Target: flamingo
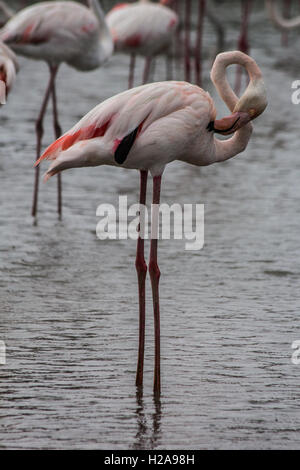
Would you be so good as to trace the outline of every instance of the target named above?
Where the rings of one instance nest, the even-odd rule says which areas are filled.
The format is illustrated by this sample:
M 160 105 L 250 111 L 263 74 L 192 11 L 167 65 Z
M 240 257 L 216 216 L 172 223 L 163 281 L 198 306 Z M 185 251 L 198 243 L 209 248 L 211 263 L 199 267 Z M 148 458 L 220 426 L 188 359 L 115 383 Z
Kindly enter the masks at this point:
M 43 122 L 48 103 L 51 95 L 53 104 L 53 120 L 56 139 L 61 135 L 61 129 L 58 118 L 55 81 L 60 64 L 64 62 L 78 70 L 85 71 L 96 69 L 110 57 L 113 51 L 113 42 L 106 24 L 104 14 L 97 0 L 89 0 L 89 8 L 72 1 L 42 2 L 21 10 L 9 20 L 0 33 L 0 39 L 9 45 L 16 53 L 33 59 L 46 61 L 50 71 L 50 78 L 36 124 L 37 146 L 37 159 L 41 152 L 43 132 Z M 37 166 L 35 180 L 32 215 L 36 219 L 38 201 L 39 171 Z M 58 215 L 61 220 L 62 212 L 61 181 L 59 176 L 58 181 Z
M 232 114 L 217 121 L 215 105 L 209 94 L 197 86 L 186 82 L 167 81 L 143 85 L 126 91 L 112 97 L 95 107 L 70 130 L 49 146 L 35 164 L 39 165 L 42 160 L 53 160 L 44 177 L 44 181 L 66 169 L 89 166 L 108 165 L 140 171 L 140 204 L 145 205 L 148 171 L 153 177 L 153 207 L 157 208 L 160 202 L 160 196 L 162 175 L 167 164 L 175 160 L 179 160 L 198 166 L 204 166 L 227 160 L 244 151 L 252 133 L 251 121 L 263 112 L 267 104 L 265 88 L 261 72 L 254 59 L 238 51 L 220 53 L 216 58 L 211 73 L 211 78 L 219 94 Z M 158 241 L 155 234 L 158 224 L 158 211 L 152 210 L 152 227 L 154 234 L 151 239 L 149 268 L 152 290 L 154 313 L 155 347 L 154 394 L 159 396 L 161 387 L 160 378 L 160 328 L 159 283 L 160 273 L 157 257 Z M 145 282 L 147 267 L 144 256 L 144 243 L 140 227 L 136 255 L 136 266 L 139 290 L 139 346 L 136 385 L 141 388 L 143 381 L 144 348 L 145 328 Z M 226 68 L 232 64 L 239 64 L 247 70 L 250 80 L 248 87 L 239 100 L 226 79 Z M 226 140 L 215 139 L 214 133 L 225 135 L 235 134 Z
M 18 66 L 17 59 L 13 51 L 9 49 L 6 45 L 0 42 L 0 82 L 4 83 L 5 87 L 5 98 L 6 98 L 12 87 L 16 78 L 16 75 L 18 70 Z
M 169 0 L 161 0 L 161 4 L 154 4 L 147 0 L 141 0 L 131 4 L 123 3 L 115 6 L 106 16 L 106 20 L 111 32 L 115 46 L 115 50 L 130 54 L 131 55 L 129 73 L 128 88 L 132 88 L 134 81 L 135 58 L 137 54 L 145 57 L 145 64 L 143 78 L 143 83 L 147 82 L 149 76 L 152 58 L 162 52 L 166 51 L 170 46 L 179 21 L 178 16 L 173 10 L 166 6 Z

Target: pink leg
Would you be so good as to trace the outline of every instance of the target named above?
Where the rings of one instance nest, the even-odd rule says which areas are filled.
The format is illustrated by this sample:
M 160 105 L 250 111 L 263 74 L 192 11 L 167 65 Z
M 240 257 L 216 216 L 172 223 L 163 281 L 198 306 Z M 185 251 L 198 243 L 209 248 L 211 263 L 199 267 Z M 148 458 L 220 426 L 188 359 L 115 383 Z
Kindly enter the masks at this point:
M 136 386 L 140 388 L 143 384 L 144 353 L 145 335 L 145 283 L 147 271 L 147 266 L 145 262 L 144 255 L 144 239 L 140 231 L 139 236 L 137 243 L 136 264 L 135 262 L 138 278 L 139 300 L 139 343 L 138 360 L 136 378 Z M 140 204 L 145 205 L 146 201 L 147 179 L 148 175 L 148 171 L 140 171 Z M 144 221 L 142 223 L 144 226 Z M 140 228 L 141 231 L 141 225 Z
M 128 89 L 131 89 L 134 85 L 134 80 L 135 62 L 135 58 L 136 58 L 135 54 L 131 54 L 130 59 L 129 75 L 128 84 Z
M 202 86 L 202 69 L 201 65 L 202 55 L 202 47 L 203 27 L 206 3 L 205 0 L 199 0 L 198 5 L 198 17 L 197 36 L 195 56 L 195 63 L 196 81 L 196 85 L 201 86 Z
M 55 80 L 53 82 L 52 88 L 52 92 L 53 114 L 53 122 L 56 140 L 57 139 L 62 135 L 62 130 L 58 120 L 58 116 L 57 103 L 56 93 Z M 58 199 L 58 203 L 57 207 L 59 220 L 63 219 L 62 218 L 62 188 L 61 175 L 60 172 L 57 176 L 57 181 Z M 54 67 L 50 67 L 54 75 L 55 78 L 58 70 L 58 66 Z
M 283 16 L 286 18 L 290 18 L 291 8 L 291 0 L 284 0 L 283 9 Z M 288 45 L 288 33 L 289 32 L 286 31 L 282 32 L 281 40 L 282 46 L 287 47 Z
M 159 397 L 161 388 L 160 381 L 160 320 L 159 297 L 159 286 L 160 272 L 157 261 L 157 249 L 158 241 L 157 237 L 159 220 L 159 214 L 158 209 L 160 201 L 161 180 L 161 176 L 155 176 L 153 179 L 153 206 L 151 234 L 151 246 L 150 251 L 149 272 L 151 281 L 154 312 L 154 322 L 155 344 L 155 358 L 154 381 L 154 394 Z
M 179 24 L 179 28 L 178 26 L 175 35 L 175 50 L 174 52 L 178 69 L 180 69 L 181 65 L 181 61 L 183 53 L 182 30 L 182 26 L 180 22 Z M 173 4 L 174 8 L 174 10 L 181 19 L 182 13 L 182 1 L 179 2 L 179 0 L 174 0 Z
M 146 84 L 148 82 L 149 78 L 151 65 L 152 59 L 152 57 L 148 57 L 145 59 L 145 63 L 143 77 L 143 84 Z
M 191 0 L 185 0 L 185 42 L 184 40 L 185 46 L 185 81 L 190 82 L 191 80 L 191 74 L 190 53 L 190 28 L 191 6 Z
M 173 56 L 167 53 L 165 58 L 166 60 L 166 80 L 173 80 Z
M 251 6 L 252 0 L 242 0 L 241 6 L 242 8 L 242 17 L 241 30 L 240 37 L 238 43 L 238 49 L 242 52 L 249 54 L 248 31 L 248 26 Z M 242 67 L 238 66 L 236 74 L 235 92 L 238 96 L 240 94 L 242 77 Z
M 49 81 L 43 101 L 42 106 L 38 118 L 36 122 L 36 134 L 37 138 L 36 155 L 36 159 L 40 158 L 41 153 L 41 149 L 42 139 L 44 131 L 43 126 L 43 122 L 49 100 L 55 78 L 55 73 L 50 70 L 50 77 Z M 32 213 L 32 217 L 36 217 L 37 213 L 38 201 L 39 177 L 39 165 L 35 169 L 35 179 L 33 200 Z

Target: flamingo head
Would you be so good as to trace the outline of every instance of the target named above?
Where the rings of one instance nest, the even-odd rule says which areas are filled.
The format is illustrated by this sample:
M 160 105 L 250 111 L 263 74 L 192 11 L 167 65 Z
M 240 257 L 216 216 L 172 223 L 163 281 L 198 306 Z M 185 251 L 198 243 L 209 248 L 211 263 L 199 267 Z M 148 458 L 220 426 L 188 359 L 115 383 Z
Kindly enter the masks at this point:
M 267 105 L 266 89 L 262 78 L 258 78 L 254 80 L 251 80 L 246 90 L 236 104 L 231 115 L 209 123 L 208 130 L 210 130 L 220 134 L 227 135 L 231 134 L 240 129 L 263 113 Z

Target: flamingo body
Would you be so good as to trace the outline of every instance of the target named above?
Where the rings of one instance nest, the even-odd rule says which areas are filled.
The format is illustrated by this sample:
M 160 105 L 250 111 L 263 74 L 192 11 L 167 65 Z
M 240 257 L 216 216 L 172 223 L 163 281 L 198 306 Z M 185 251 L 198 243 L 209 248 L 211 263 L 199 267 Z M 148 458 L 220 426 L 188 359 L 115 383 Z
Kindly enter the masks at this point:
M 197 165 L 206 165 L 212 162 L 214 153 L 214 141 L 213 134 L 206 129 L 210 121 L 215 119 L 216 113 L 212 100 L 208 94 L 198 87 L 184 82 L 174 82 L 170 81 L 145 85 L 126 91 L 107 100 L 96 107 L 60 139 L 47 149 L 42 158 L 56 159 L 54 163 L 57 172 L 59 163 L 65 168 L 69 165 L 74 166 L 93 166 L 105 164 L 119 166 L 114 157 L 115 152 L 124 138 L 138 128 L 138 135 L 127 158 L 121 166 L 125 168 L 143 170 L 150 170 L 153 175 L 160 174 L 167 163 L 177 159 L 183 160 L 187 159 Z
M 49 65 L 50 78 L 36 123 L 37 149 L 37 159 L 40 157 L 43 133 L 43 123 L 49 101 L 52 97 L 53 123 L 56 139 L 61 135 L 61 129 L 58 119 L 58 114 L 55 81 L 60 64 L 64 62 L 78 70 L 87 71 L 95 69 L 108 59 L 113 51 L 113 42 L 101 7 L 97 0 L 88 0 L 89 8 L 70 1 L 42 2 L 24 9 L 14 15 L 0 32 L 0 39 L 11 46 L 16 53 L 33 59 L 45 61 Z M 36 168 L 32 214 L 36 219 L 38 203 L 39 168 Z M 62 215 L 62 188 L 60 174 L 58 180 L 58 214 L 60 220 Z
M 172 161 L 179 160 L 199 166 L 207 165 L 233 157 L 244 150 L 250 137 L 252 129 L 250 121 L 262 113 L 266 105 L 265 89 L 260 70 L 251 58 L 240 52 L 231 52 L 218 55 L 212 70 L 212 78 L 220 94 L 232 112 L 230 116 L 217 121 L 215 107 L 209 94 L 197 86 L 184 82 L 167 81 L 144 85 L 124 92 L 110 98 L 94 108 L 70 130 L 48 148 L 36 163 L 44 159 L 54 160 L 46 175 L 46 179 L 67 168 L 88 166 L 107 165 L 121 166 L 125 168 L 149 171 L 155 176 L 162 174 L 166 165 Z M 231 89 L 225 76 L 226 67 L 233 63 L 240 63 L 246 68 L 251 78 L 248 88 L 239 100 Z M 212 130 L 226 135 L 235 134 L 229 139 L 223 142 L 214 137 Z
M 98 67 L 111 55 L 113 48 L 112 40 L 108 36 L 101 40 L 102 31 L 98 19 L 92 10 L 75 2 L 57 1 L 59 2 L 42 2 L 22 10 L 9 20 L 0 33 L 0 38 L 6 43 L 18 54 L 38 60 L 44 60 L 53 65 L 65 62 L 78 70 L 92 70 Z
M 154 4 L 146 2 L 139 2 L 131 4 L 121 4 L 112 9 L 106 16 L 107 23 L 112 34 L 116 50 L 130 54 L 137 54 L 149 57 L 159 54 L 163 51 L 170 45 L 172 37 L 178 25 L 178 15 L 168 7 L 160 4 Z

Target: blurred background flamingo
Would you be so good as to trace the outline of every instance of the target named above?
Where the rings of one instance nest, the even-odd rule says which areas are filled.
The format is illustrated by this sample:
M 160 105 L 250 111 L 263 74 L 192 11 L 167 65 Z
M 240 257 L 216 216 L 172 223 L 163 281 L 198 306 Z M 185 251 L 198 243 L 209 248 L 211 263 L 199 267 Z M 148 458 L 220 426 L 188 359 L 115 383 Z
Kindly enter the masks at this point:
M 155 4 L 147 0 L 139 0 L 141 1 L 129 4 L 118 4 L 105 16 L 113 38 L 116 51 L 122 52 L 130 55 L 130 64 L 129 71 L 128 88 L 132 87 L 134 83 L 135 60 L 137 55 L 145 56 L 145 62 L 142 83 L 146 83 L 149 79 L 150 69 L 153 60 L 155 56 L 161 53 L 166 53 L 170 47 L 179 22 L 178 15 L 170 8 L 165 5 L 169 2 L 164 0 L 159 4 Z
M 52 96 L 53 112 L 53 124 L 56 137 L 61 136 L 61 128 L 58 120 L 58 116 L 55 81 L 60 64 L 64 62 L 78 70 L 85 71 L 93 70 L 101 66 L 111 55 L 113 51 L 113 43 L 105 21 L 105 17 L 98 0 L 89 0 L 89 8 L 74 2 L 43 2 L 20 11 L 12 17 L 0 32 L 0 39 L 10 46 L 16 53 L 33 59 L 45 61 L 49 65 L 50 78 L 36 124 L 37 146 L 36 151 L 37 159 L 41 152 L 43 132 L 43 123 L 50 96 Z M 39 171 L 36 167 L 32 212 L 32 216 L 36 218 L 38 205 Z M 58 214 L 60 220 L 62 215 L 62 196 L 61 179 L 59 175 L 58 180 Z

